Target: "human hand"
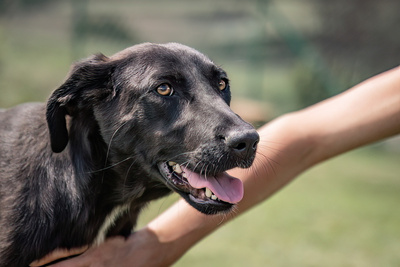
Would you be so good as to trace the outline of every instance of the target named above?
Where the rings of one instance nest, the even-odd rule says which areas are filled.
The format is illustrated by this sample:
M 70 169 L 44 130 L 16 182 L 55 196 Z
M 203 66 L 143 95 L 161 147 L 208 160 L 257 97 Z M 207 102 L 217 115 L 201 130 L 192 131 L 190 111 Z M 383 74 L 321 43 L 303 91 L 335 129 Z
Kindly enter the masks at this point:
M 69 259 L 50 266 L 55 267 L 108 267 L 112 266 L 127 267 L 139 267 L 144 266 L 148 267 L 157 266 L 170 266 L 175 260 L 168 257 L 168 244 L 160 242 L 155 234 L 149 228 L 143 228 L 130 236 L 126 239 L 122 237 L 113 237 L 109 238 L 102 244 L 96 247 L 91 248 L 81 255 L 71 259 Z

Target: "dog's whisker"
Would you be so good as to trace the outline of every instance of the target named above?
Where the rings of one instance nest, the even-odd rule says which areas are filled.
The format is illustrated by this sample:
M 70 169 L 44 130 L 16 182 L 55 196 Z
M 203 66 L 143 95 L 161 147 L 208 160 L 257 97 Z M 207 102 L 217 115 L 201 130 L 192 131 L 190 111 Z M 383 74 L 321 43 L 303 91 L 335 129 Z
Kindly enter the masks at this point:
M 123 163 L 124 162 L 129 160 L 133 158 L 132 157 L 128 157 L 120 161 L 108 166 L 101 169 L 95 170 L 88 172 L 86 173 L 95 173 L 104 171 L 112 168 L 118 166 L 118 165 Z
M 133 160 L 132 163 L 131 163 L 126 171 L 126 173 L 124 179 L 124 185 L 126 185 L 126 182 L 129 175 L 129 173 L 134 164 L 138 161 L 137 160 Z
M 172 157 L 171 157 L 169 161 L 173 161 L 180 157 L 184 156 L 188 156 L 194 152 L 182 152 L 184 153 L 180 153 Z
M 105 164 L 104 166 L 106 167 L 110 151 L 112 143 L 113 140 L 116 134 L 122 127 L 126 125 L 128 121 L 126 121 L 120 125 L 113 133 L 108 144 L 105 160 L 104 164 Z

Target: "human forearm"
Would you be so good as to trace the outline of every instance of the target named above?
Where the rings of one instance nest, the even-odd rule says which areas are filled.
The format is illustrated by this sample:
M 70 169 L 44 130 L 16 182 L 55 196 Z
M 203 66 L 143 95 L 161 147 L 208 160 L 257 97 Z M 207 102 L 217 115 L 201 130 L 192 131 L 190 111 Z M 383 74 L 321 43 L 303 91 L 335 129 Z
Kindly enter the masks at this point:
M 260 143 L 260 154 L 254 164 L 252 172 L 241 174 L 239 170 L 237 176 L 250 181 L 244 193 L 248 196 L 239 204 L 240 208 L 245 210 L 255 204 L 267 198 L 306 169 L 324 160 L 346 152 L 353 149 L 400 133 L 400 67 L 398 67 L 373 77 L 338 95 L 302 110 L 284 116 L 259 130 L 263 140 Z
M 400 67 L 397 67 L 367 80 L 348 90 L 343 93 L 294 114 L 293 120 L 298 122 L 298 126 L 306 131 L 316 143 L 311 160 L 315 163 L 353 149 L 400 133 Z

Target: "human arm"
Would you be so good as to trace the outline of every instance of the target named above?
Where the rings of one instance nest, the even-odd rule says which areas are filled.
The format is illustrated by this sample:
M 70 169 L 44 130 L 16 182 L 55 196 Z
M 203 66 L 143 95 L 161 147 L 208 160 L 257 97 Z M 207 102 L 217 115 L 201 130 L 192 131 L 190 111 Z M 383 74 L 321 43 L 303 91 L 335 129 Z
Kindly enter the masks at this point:
M 181 200 L 151 222 L 145 228 L 138 231 L 126 240 L 113 238 L 98 248 L 92 249 L 77 258 L 62 263 L 57 267 L 74 266 L 89 266 L 108 261 L 113 263 L 103 266 L 169 266 L 182 256 L 187 250 L 204 237 L 214 231 L 224 223 L 246 211 L 269 197 L 292 180 L 299 174 L 317 163 L 355 148 L 400 133 L 400 68 L 396 68 L 372 78 L 339 95 L 300 111 L 285 115 L 266 125 L 259 130 L 261 138 L 256 158 L 252 167 L 247 170 L 237 169 L 230 171 L 231 175 L 241 178 L 245 187 L 245 195 L 234 213 L 229 216 L 209 216 L 201 214 Z

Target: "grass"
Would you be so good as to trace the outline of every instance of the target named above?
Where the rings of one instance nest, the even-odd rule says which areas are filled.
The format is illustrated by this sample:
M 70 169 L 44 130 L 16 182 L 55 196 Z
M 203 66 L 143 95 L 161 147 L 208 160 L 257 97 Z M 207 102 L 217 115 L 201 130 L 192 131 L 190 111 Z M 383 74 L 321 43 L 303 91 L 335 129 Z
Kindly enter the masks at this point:
M 400 266 L 400 241 L 400 215 L 398 206 L 400 202 L 400 155 L 391 155 L 372 148 L 365 148 L 341 156 L 317 166 L 300 176 L 297 180 L 267 201 L 226 225 L 202 241 L 186 254 L 175 266 L 303 266 Z M 141 225 L 163 211 L 177 196 L 172 197 L 153 203 L 141 218 Z

